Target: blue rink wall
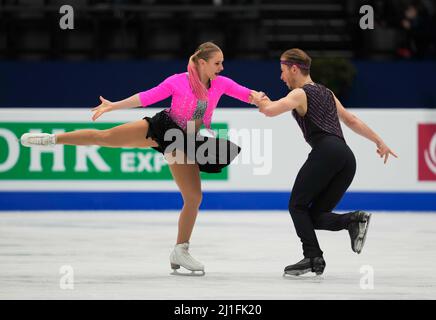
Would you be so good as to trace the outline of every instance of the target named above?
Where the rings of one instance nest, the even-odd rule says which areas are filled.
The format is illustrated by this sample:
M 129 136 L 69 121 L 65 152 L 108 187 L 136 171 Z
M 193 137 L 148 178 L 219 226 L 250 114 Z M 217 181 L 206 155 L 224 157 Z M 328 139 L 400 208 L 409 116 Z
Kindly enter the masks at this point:
M 170 75 L 186 71 L 186 61 L 171 61 L 93 62 L 24 62 L 0 61 L 0 108 L 18 107 L 39 108 L 67 108 L 74 107 L 89 108 L 98 103 L 98 96 L 101 95 L 110 100 L 119 100 L 138 92 L 154 87 Z M 384 61 L 380 62 L 368 61 L 352 61 L 357 71 L 352 87 L 346 95 L 341 97 L 345 106 L 361 108 L 436 108 L 436 91 L 434 87 L 436 80 L 436 72 L 429 72 L 436 69 L 436 61 Z M 223 75 L 231 78 L 249 88 L 266 92 L 271 98 L 276 99 L 286 94 L 287 90 L 280 78 L 280 67 L 278 60 L 264 61 L 226 61 Z M 224 96 L 220 102 L 220 107 L 244 107 L 243 103 Z M 162 102 L 158 102 L 156 106 L 168 106 L 169 99 Z
M 0 192 L 0 211 L 14 211 L 83 210 L 180 210 L 183 204 L 181 196 L 178 192 Z M 413 211 L 436 212 L 436 193 L 372 192 L 347 192 L 335 210 L 343 211 L 363 210 L 386 211 Z M 214 192 L 208 191 L 203 194 L 202 210 L 288 210 L 289 192 L 270 192 L 266 191 L 248 192 Z

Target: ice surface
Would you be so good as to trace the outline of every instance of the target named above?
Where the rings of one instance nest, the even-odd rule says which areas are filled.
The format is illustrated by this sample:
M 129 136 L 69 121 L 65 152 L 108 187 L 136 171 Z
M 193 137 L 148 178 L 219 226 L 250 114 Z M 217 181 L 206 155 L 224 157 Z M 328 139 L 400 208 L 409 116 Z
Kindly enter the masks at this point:
M 202 277 L 181 277 L 170 275 L 169 255 L 176 239 L 178 213 L 162 211 L 152 212 L 119 212 L 0 212 L 0 299 L 223 299 L 436 299 L 436 213 L 374 213 L 364 248 L 360 256 L 352 252 L 347 231 L 334 232 L 317 231 L 327 265 L 324 275 L 320 278 L 287 279 L 282 277 L 284 267 L 302 259 L 301 246 L 288 212 L 252 212 L 206 211 L 200 213 L 191 241 L 191 254 L 205 265 L 206 276 Z M 65 284 L 65 270 L 73 271 L 74 289 L 62 289 L 61 284 Z M 370 284 L 371 269 L 373 272 L 373 288 L 363 289 Z

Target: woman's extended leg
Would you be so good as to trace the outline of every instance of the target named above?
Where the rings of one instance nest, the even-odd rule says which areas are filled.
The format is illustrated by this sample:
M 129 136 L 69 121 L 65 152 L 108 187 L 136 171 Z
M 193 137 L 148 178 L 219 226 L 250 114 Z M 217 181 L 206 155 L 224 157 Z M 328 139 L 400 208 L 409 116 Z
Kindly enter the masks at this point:
M 73 145 L 97 145 L 107 147 L 133 147 L 142 148 L 159 146 L 156 142 L 150 138 L 146 139 L 149 126 L 148 122 L 145 119 L 132 122 L 117 126 L 110 129 L 100 130 L 88 129 L 56 134 L 56 144 Z

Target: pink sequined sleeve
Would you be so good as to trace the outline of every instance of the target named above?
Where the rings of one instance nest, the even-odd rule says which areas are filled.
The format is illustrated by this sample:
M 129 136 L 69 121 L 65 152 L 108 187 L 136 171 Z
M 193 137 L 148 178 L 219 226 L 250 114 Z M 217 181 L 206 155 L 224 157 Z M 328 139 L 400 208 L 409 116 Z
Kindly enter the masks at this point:
M 172 83 L 176 75 L 173 75 L 164 80 L 164 81 L 157 86 L 146 91 L 140 92 L 139 95 L 140 101 L 142 106 L 144 107 L 165 99 L 172 95 L 174 87 L 173 87 Z
M 240 85 L 231 79 L 226 77 L 221 76 L 224 83 L 225 87 L 224 93 L 227 95 L 247 103 L 249 103 L 249 97 L 251 90 L 241 85 Z

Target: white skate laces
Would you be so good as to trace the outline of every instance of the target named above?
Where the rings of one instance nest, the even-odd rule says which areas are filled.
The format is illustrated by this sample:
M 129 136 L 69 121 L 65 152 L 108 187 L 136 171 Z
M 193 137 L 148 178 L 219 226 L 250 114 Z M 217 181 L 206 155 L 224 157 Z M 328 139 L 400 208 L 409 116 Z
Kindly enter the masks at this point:
M 170 265 L 174 272 L 170 274 L 176 275 L 199 276 L 205 275 L 204 268 L 203 264 L 197 261 L 192 257 L 188 251 L 189 249 L 189 242 L 184 242 L 186 243 L 176 244 L 170 256 Z M 180 269 L 180 265 L 192 273 L 180 273 L 176 270 Z
M 26 133 L 22 135 L 20 140 L 22 145 L 27 147 L 38 146 L 52 146 L 56 144 L 56 138 L 55 134 L 41 133 Z

